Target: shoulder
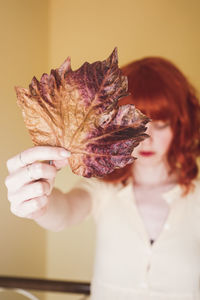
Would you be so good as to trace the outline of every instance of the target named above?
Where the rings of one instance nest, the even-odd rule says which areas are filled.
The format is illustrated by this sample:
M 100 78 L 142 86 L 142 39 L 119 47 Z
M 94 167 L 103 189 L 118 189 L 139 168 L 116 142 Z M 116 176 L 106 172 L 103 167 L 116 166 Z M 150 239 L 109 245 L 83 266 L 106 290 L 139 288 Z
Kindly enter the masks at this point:
M 193 186 L 190 193 L 192 196 L 197 195 L 195 196 L 200 196 L 200 178 L 195 179 L 192 183 L 193 183 Z
M 76 187 L 86 190 L 91 196 L 98 197 L 98 198 L 104 196 L 105 198 L 105 194 L 111 194 L 116 193 L 120 190 L 122 189 L 121 184 L 117 184 L 117 185 L 103 181 L 103 180 L 95 178 L 85 179 L 87 178 L 83 178 L 77 182 Z
M 99 218 L 105 211 L 106 210 L 116 202 L 117 197 L 116 197 L 121 190 L 123 190 L 123 188 L 122 184 L 115 184 L 106 182 L 100 179 L 93 178 L 87 179 L 83 178 L 77 183 L 76 187 L 83 190 L 88 192 L 91 198 L 92 202 L 92 206 L 91 213 L 96 220 L 100 219 Z
M 194 208 L 198 210 L 199 210 L 200 206 L 200 180 L 199 178 L 194 180 L 193 180 L 191 189 L 185 197 L 185 198 L 189 200 L 189 202 L 192 206 Z
M 188 223 L 187 221 L 188 227 L 189 228 L 190 221 L 193 225 L 193 235 L 197 235 L 199 240 L 200 236 L 200 225 L 199 227 L 200 219 L 200 180 L 199 178 L 193 181 L 193 187 L 186 197 L 189 201 L 187 201 L 187 205 Z

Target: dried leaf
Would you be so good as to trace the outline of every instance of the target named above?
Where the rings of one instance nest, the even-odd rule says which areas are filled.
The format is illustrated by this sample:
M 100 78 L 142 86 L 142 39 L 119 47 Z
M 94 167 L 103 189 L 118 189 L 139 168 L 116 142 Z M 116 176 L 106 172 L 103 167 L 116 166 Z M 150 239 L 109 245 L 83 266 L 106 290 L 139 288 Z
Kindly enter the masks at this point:
M 118 67 L 117 49 L 114 50 L 110 57 L 102 62 L 98 61 L 91 64 L 87 62 L 82 65 L 78 70 L 72 71 L 69 58 L 57 69 L 51 71 L 50 75 L 44 73 L 39 82 L 34 76 L 28 90 L 17 86 L 16 91 L 18 100 L 17 103 L 21 107 L 25 123 L 30 133 L 32 140 L 35 145 L 41 145 L 60 146 L 65 148 L 70 151 L 72 155 L 69 159 L 69 163 L 73 172 L 78 175 L 89 177 L 101 177 L 111 172 L 116 168 L 120 168 L 133 161 L 134 157 L 131 155 L 135 146 L 147 136 L 144 132 L 146 129 L 145 124 L 149 121 L 147 117 L 142 114 L 132 105 L 128 105 L 118 106 L 118 99 L 128 94 L 127 93 L 128 88 L 127 79 Z

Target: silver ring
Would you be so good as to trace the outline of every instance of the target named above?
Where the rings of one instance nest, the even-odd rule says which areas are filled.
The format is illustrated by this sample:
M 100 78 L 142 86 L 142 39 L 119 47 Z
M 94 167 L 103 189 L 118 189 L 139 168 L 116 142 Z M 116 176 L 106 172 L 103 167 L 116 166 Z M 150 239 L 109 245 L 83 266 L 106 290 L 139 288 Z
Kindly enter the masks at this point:
M 33 178 L 32 174 L 31 176 L 30 165 L 27 165 L 26 168 L 28 176 L 31 180 L 31 181 L 35 181 L 37 179 Z
M 24 167 L 26 164 L 23 160 L 22 157 L 22 151 L 19 155 L 19 159 L 22 166 Z

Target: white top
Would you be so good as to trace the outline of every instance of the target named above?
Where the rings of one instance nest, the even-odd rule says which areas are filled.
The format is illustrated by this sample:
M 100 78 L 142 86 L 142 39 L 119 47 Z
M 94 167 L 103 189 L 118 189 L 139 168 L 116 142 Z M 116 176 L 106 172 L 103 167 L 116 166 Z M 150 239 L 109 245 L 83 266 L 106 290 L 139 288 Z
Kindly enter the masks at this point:
M 148 235 L 135 203 L 133 186 L 129 183 L 125 188 L 120 185 L 116 186 L 96 180 L 90 179 L 81 183 L 81 187 L 87 190 L 91 194 L 93 201 L 93 215 L 95 219 L 97 227 L 96 255 L 95 260 L 91 300 L 98 300 L 195 300 L 200 299 L 200 181 L 195 181 L 195 190 L 185 197 L 181 197 L 182 190 L 179 185 L 163 195 L 170 206 L 170 212 L 161 232 L 154 244 L 150 245 Z

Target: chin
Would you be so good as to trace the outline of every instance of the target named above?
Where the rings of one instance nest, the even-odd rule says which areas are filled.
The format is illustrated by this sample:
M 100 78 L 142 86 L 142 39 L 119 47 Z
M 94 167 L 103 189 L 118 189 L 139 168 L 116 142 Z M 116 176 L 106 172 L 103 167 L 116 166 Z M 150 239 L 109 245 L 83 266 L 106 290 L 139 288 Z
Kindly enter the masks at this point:
M 139 155 L 136 160 L 135 163 L 142 166 L 152 166 L 152 167 L 159 164 L 160 162 L 161 164 L 161 160 L 157 159 L 159 158 L 153 157 L 147 157 L 141 156 Z

